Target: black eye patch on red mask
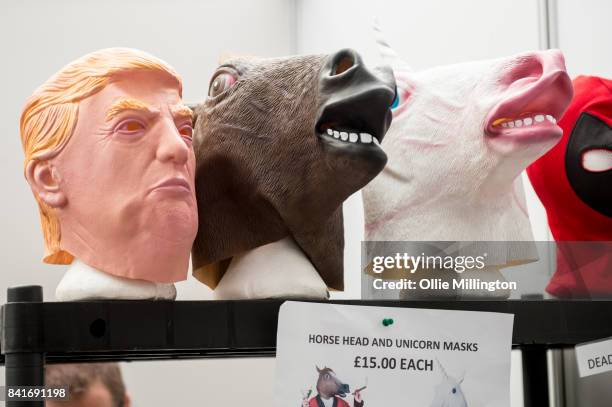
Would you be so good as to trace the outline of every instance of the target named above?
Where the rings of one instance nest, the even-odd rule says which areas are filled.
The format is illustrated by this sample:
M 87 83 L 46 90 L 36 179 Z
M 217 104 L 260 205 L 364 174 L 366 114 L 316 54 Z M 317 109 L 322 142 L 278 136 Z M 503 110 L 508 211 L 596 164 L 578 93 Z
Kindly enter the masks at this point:
M 583 164 L 584 154 L 595 149 L 612 151 L 612 127 L 599 118 L 589 113 L 582 113 L 574 126 L 570 135 L 565 157 L 566 172 L 570 185 L 578 197 L 591 208 L 605 216 L 612 218 L 612 169 L 601 171 L 590 171 L 584 168 Z

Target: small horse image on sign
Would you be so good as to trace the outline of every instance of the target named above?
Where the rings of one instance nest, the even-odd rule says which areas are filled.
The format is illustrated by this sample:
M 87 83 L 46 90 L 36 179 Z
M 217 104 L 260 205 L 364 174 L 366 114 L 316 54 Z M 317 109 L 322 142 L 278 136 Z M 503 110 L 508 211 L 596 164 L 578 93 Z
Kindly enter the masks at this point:
M 310 393 L 303 399 L 302 407 L 350 407 L 348 402 L 343 399 L 349 395 L 354 395 L 353 407 L 363 407 L 364 403 L 360 392 L 365 389 L 365 386 L 350 393 L 350 386 L 338 378 L 333 370 L 327 367 L 320 369 L 316 367 L 317 372 L 319 376 L 316 385 L 317 395 L 309 399 Z

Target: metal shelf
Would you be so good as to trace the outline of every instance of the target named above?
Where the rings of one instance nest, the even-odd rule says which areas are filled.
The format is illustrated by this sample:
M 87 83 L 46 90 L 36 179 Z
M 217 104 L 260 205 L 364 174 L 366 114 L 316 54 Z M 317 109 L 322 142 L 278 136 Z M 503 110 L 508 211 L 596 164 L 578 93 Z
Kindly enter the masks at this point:
M 128 360 L 184 358 L 265 356 L 274 356 L 278 311 L 283 300 L 256 300 L 252 301 L 96 301 L 74 302 L 9 302 L 2 307 L 2 353 L 29 352 L 44 352 L 48 362 L 67 362 L 73 360 Z M 499 312 L 515 314 L 513 342 L 514 346 L 543 345 L 549 348 L 568 346 L 612 336 L 612 301 L 350 301 L 331 301 L 329 303 L 377 306 Z
M 2 360 L 7 366 L 7 385 L 32 385 L 43 383 L 42 372 L 45 363 L 105 361 L 119 361 L 274 356 L 279 308 L 284 300 L 229 301 L 114 301 L 42 302 L 42 288 L 36 286 L 9 288 L 8 303 L 2 306 L 0 327 Z M 515 301 L 376 301 L 342 300 L 329 303 L 376 306 L 500 312 L 515 314 L 513 345 L 525 350 L 524 362 L 534 366 L 527 379 L 529 383 L 537 383 L 531 396 L 536 397 L 543 392 L 546 381 L 545 353 L 547 349 L 565 347 L 612 336 L 612 301 L 549 301 L 543 300 Z

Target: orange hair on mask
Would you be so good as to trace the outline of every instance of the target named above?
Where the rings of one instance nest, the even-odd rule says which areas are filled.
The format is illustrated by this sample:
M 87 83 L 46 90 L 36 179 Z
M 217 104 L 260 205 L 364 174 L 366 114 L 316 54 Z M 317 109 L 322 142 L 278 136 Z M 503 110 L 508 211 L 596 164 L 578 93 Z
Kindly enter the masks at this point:
M 182 97 L 182 80 L 175 70 L 162 61 L 144 52 L 126 48 L 108 48 L 88 54 L 70 63 L 49 79 L 34 92 L 27 101 L 22 112 L 20 122 L 20 134 L 25 156 L 24 168 L 32 161 L 44 161 L 57 155 L 69 141 L 76 126 L 79 102 L 101 90 L 123 73 L 145 70 L 158 72 L 168 75 L 177 81 L 179 93 Z M 70 264 L 74 258 L 71 254 L 61 249 L 60 244 L 61 233 L 58 219 L 53 209 L 36 196 L 38 202 L 45 247 L 43 262 L 57 264 Z

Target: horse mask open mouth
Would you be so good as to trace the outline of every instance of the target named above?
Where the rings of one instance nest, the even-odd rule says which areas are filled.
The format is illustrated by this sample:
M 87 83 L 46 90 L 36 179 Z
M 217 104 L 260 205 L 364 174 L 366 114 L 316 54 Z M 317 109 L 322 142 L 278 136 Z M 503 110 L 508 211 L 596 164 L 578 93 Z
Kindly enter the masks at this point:
M 395 83 L 390 68 L 381 68 L 375 73 L 365 67 L 358 53 L 351 50 L 343 50 L 333 54 L 266 59 L 238 58 L 227 61 L 218 68 L 211 81 L 208 100 L 196 107 L 194 146 L 196 157 L 196 189 L 200 218 L 199 228 L 193 250 L 194 276 L 214 289 L 234 255 L 291 236 L 313 264 L 329 288 L 343 290 L 343 235 L 342 202 L 350 195 L 363 187 L 383 169 L 387 159 L 379 145 L 392 119 L 390 108 L 395 96 Z

